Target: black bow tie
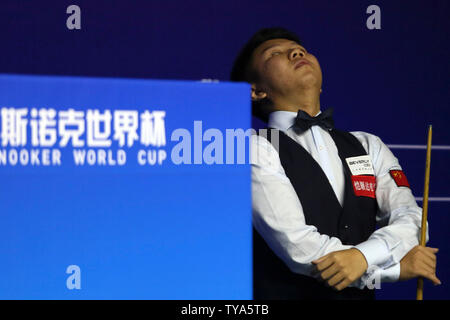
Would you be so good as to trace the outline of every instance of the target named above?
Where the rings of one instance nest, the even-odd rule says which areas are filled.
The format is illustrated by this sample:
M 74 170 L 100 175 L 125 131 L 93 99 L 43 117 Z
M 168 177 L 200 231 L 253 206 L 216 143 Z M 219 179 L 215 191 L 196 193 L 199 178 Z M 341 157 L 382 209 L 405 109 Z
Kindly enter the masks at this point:
M 299 110 L 295 121 L 296 125 L 303 131 L 307 130 L 314 125 L 318 125 L 327 130 L 332 130 L 334 127 L 334 122 L 332 117 L 333 109 L 329 108 L 317 116 L 316 117 L 312 117 L 304 111 Z

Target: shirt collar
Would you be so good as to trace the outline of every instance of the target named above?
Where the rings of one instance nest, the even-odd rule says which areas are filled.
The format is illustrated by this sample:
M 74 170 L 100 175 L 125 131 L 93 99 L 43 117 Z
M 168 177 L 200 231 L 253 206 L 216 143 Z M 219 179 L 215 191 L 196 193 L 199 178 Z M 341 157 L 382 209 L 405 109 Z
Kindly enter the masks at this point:
M 268 125 L 269 128 L 274 128 L 282 131 L 286 131 L 294 125 L 297 116 L 297 112 L 287 111 L 275 111 L 269 114 Z M 321 112 L 320 110 L 316 116 L 320 114 Z

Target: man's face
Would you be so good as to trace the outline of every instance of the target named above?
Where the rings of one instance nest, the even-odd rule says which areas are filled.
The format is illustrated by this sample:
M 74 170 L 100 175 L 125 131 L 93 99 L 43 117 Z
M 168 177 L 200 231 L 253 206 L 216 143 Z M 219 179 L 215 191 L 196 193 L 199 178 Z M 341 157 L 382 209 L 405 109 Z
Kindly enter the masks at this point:
M 311 87 L 320 90 L 322 83 L 322 74 L 320 66 L 316 58 L 311 54 L 307 52 L 305 48 L 293 41 L 285 39 L 274 39 L 263 42 L 253 53 L 252 62 L 252 68 L 256 73 L 258 79 L 255 84 L 257 89 L 265 93 L 273 102 L 281 97 L 287 99 L 298 94 L 299 90 L 304 90 Z

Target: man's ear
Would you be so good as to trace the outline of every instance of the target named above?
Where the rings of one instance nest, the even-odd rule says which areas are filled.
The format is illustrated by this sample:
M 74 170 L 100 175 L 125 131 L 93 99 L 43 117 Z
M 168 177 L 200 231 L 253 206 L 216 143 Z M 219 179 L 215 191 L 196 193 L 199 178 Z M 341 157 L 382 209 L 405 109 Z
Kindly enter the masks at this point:
M 251 97 L 252 101 L 257 101 L 263 99 L 267 97 L 267 93 L 257 88 L 258 87 L 254 84 L 251 84 Z

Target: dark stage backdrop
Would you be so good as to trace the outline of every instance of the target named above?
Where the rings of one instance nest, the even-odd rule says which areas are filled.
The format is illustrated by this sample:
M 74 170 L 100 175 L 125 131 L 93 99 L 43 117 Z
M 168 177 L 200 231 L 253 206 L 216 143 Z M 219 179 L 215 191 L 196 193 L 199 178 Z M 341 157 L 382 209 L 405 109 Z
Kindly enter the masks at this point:
M 414 193 L 420 205 L 423 189 L 427 125 L 433 124 L 433 143 L 429 208 L 430 246 L 439 247 L 437 273 L 443 284 L 437 287 L 425 283 L 425 298 L 450 299 L 450 246 L 447 234 L 450 227 L 450 172 L 448 168 L 450 157 L 450 131 L 447 124 L 450 119 L 449 100 L 450 22 L 450 0 L 368 1 L 363 0 L 267 1 L 221 1 L 217 0 L 201 1 L 155 1 L 73 0 L 39 1 L 2 0 L 0 4 L 0 73 L 51 75 L 69 75 L 101 77 L 198 80 L 207 78 L 227 81 L 234 58 L 242 44 L 259 28 L 269 26 L 283 26 L 298 32 L 306 48 L 317 57 L 322 67 L 324 80 L 321 104 L 323 108 L 334 107 L 337 126 L 343 129 L 367 131 L 377 135 L 391 147 L 406 172 Z M 415 280 L 403 283 L 383 284 L 377 294 L 380 299 L 413 299 L 415 295 Z M 68 30 L 66 8 L 73 4 L 78 5 L 81 10 L 81 29 Z M 374 12 L 366 13 L 369 5 L 377 5 L 380 10 L 379 29 L 368 29 L 367 21 Z

